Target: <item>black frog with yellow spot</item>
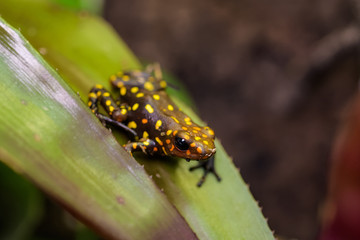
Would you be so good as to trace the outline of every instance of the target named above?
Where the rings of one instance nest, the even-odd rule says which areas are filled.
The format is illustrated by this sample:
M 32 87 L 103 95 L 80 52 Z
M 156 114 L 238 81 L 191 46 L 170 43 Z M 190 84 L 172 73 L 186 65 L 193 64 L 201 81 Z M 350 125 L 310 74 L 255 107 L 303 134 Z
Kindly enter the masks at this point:
M 221 181 L 214 168 L 214 155 L 216 151 L 214 141 L 215 137 L 212 129 L 208 127 L 201 127 L 195 123 L 175 105 L 165 91 L 167 84 L 162 78 L 160 68 L 155 64 L 150 66 L 144 71 L 138 71 L 120 72 L 110 77 L 110 81 L 113 87 L 118 88 L 120 93 L 119 101 L 114 101 L 109 92 L 100 85 L 96 85 L 89 93 L 89 100 L 88 104 L 90 108 L 103 122 L 115 124 L 126 130 L 132 134 L 135 141 L 127 144 L 123 147 L 130 153 L 140 150 L 149 155 L 156 155 L 180 157 L 189 160 L 202 160 L 199 165 L 189 169 L 192 170 L 201 167 L 205 169 L 205 174 L 199 182 L 197 186 L 201 186 L 204 181 L 207 174 L 211 172 L 215 175 L 218 181 Z M 99 114 L 97 104 L 99 101 L 109 115 L 109 117 Z

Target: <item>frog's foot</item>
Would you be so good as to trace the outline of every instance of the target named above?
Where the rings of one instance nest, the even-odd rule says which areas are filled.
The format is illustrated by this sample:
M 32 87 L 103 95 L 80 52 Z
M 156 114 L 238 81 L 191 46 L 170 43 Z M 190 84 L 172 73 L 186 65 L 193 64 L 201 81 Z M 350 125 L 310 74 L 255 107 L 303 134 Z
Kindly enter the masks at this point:
M 144 152 L 145 154 L 152 155 L 152 154 L 155 150 L 157 151 L 156 145 L 155 142 L 149 139 L 140 139 L 140 141 L 136 142 L 130 142 L 124 145 L 123 146 L 128 153 L 132 156 L 133 152 L 140 151 Z
M 205 161 L 200 161 L 198 165 L 190 168 L 189 170 L 192 171 L 199 168 L 203 168 L 204 169 L 204 173 L 200 180 L 197 184 L 198 187 L 201 187 L 203 183 L 204 183 L 207 176 L 210 173 L 214 174 L 215 178 L 216 176 L 217 181 L 221 181 L 221 179 L 219 175 L 217 173 L 215 169 L 214 162 L 215 159 L 214 156 Z
M 155 78 L 160 80 L 161 79 L 163 78 L 162 73 L 161 67 L 159 63 L 158 62 L 154 62 L 156 63 L 150 64 L 146 67 L 145 72 L 150 73 L 148 74 L 154 73 Z
M 132 143 L 127 143 L 129 144 L 124 144 L 123 146 L 126 151 L 132 156 L 133 156 L 132 152 L 137 149 L 135 148 L 134 150 L 133 145 Z

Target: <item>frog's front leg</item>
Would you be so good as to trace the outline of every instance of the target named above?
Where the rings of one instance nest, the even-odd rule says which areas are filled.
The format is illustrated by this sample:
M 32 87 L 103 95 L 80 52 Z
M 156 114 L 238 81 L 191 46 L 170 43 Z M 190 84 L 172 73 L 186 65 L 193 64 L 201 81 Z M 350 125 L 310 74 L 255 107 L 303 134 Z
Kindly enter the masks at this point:
M 119 106 L 115 103 L 114 99 L 111 97 L 110 92 L 104 89 L 102 85 L 97 85 L 91 89 L 88 96 L 89 98 L 88 105 L 91 110 L 100 120 L 104 125 L 109 123 L 119 127 L 130 133 L 135 137 L 137 137 L 136 132 L 128 127 L 124 124 L 122 122 L 126 120 L 128 116 L 128 107 L 126 104 L 122 104 Z M 111 118 L 103 115 L 98 112 L 98 103 L 100 100 L 100 103 Z
M 146 154 L 148 155 L 152 155 L 159 150 L 158 149 L 156 146 L 156 144 L 153 140 L 147 139 L 142 139 L 138 142 L 131 142 L 124 145 L 125 150 L 128 152 L 132 155 L 132 153 L 138 151 L 142 151 Z
M 219 175 L 217 173 L 215 169 L 215 165 L 214 163 L 215 157 L 213 156 L 208 159 L 209 160 L 204 161 L 200 161 L 198 165 L 195 166 L 190 168 L 189 170 L 192 171 L 199 168 L 203 168 L 204 169 L 204 173 L 200 180 L 197 184 L 198 187 L 201 187 L 204 182 L 206 178 L 209 173 L 213 173 L 218 181 L 221 181 L 221 179 Z

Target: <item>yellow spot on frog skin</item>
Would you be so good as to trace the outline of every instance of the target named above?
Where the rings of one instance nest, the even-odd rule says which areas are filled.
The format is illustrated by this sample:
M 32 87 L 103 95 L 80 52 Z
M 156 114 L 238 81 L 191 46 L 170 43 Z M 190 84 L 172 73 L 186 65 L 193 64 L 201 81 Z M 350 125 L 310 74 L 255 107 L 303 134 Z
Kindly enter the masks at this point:
M 145 108 L 149 113 L 153 113 L 154 111 L 153 107 L 149 104 L 148 103 L 145 107 Z
M 178 131 L 176 129 L 173 133 L 173 137 L 174 136 L 176 135 Z
M 90 100 L 88 103 L 89 108 L 92 104 L 92 102 Z
M 120 112 L 123 116 L 124 115 L 127 113 L 127 110 L 123 108 L 123 110 L 122 108 Z
M 187 117 L 185 118 L 184 119 L 185 122 L 191 121 L 192 120 L 188 117 Z
M 186 153 L 188 155 L 190 155 L 191 151 L 190 153 L 190 150 L 187 150 Z
M 163 143 L 158 137 L 155 137 L 155 139 L 162 147 Z
M 150 144 L 148 141 L 143 142 L 144 145 L 147 146 Z M 144 131 L 144 133 L 145 133 L 145 132 Z
M 117 75 L 111 75 L 110 78 L 111 81 L 115 81 L 117 77 L 115 76 Z
M 88 94 L 88 97 L 93 98 L 97 98 L 97 95 L 93 92 L 92 92 Z
M 166 143 L 169 144 L 170 144 L 171 140 L 170 142 L 170 139 L 166 139 Z
M 126 93 L 127 89 L 125 87 L 121 87 L 120 90 L 120 95 L 124 96 Z
M 201 128 L 197 127 L 194 127 L 195 130 L 201 131 Z
M 164 147 L 162 147 L 162 149 L 165 155 L 167 155 L 167 153 Z
M 124 86 L 124 83 L 121 81 L 120 80 L 117 84 L 117 87 L 120 88 Z
M 114 110 L 114 107 L 112 106 L 109 107 L 109 110 L 111 115 Z
M 186 122 L 187 125 L 192 125 L 192 122 Z
M 143 133 L 143 138 L 148 138 L 149 134 L 145 131 Z
M 195 144 L 194 142 L 190 144 L 191 147 L 195 147 L 196 146 L 196 142 Z
M 199 154 L 203 153 L 202 152 L 202 148 L 201 147 L 197 147 L 197 149 L 196 149 Z
M 214 134 L 214 132 L 211 128 L 210 130 L 209 128 L 208 133 L 213 136 Z
M 170 135 L 172 132 L 172 130 L 168 130 L 166 133 L 166 135 Z
M 196 136 L 195 139 L 196 140 L 198 141 L 201 140 L 201 137 Z
M 202 137 L 207 138 L 208 136 L 206 134 L 202 134 Z
M 110 93 L 108 92 L 106 92 L 102 95 L 105 97 L 109 97 L 110 95 Z
M 148 123 L 148 120 L 144 118 L 143 120 L 142 118 L 142 123 L 144 124 Z
M 98 84 L 96 84 L 95 87 L 99 89 L 102 89 L 104 87 L 102 85 Z
M 122 80 L 125 81 L 129 81 L 130 79 L 131 78 L 127 75 L 123 75 L 125 76 L 122 76 Z
M 136 103 L 132 106 L 132 110 L 134 111 L 138 109 L 139 105 L 140 104 Z
M 154 94 L 153 97 L 155 100 L 160 100 L 160 96 L 158 94 Z
M 177 123 L 179 123 L 179 121 L 173 116 L 170 117 Z
M 137 124 L 133 121 L 132 121 L 128 123 L 128 127 L 134 129 L 138 128 L 137 127 Z
M 187 129 L 188 131 L 188 128 L 183 126 L 182 129 L 186 131 Z
M 108 100 L 104 103 L 108 106 L 112 105 L 111 104 L 111 100 Z
M 134 93 L 138 92 L 139 88 L 137 87 L 133 87 L 129 90 L 133 93 Z
M 174 110 L 173 106 L 169 104 L 168 107 L 169 110 L 172 111 Z
M 161 82 L 160 80 L 160 87 L 162 88 L 166 88 L 167 84 L 163 79 Z
M 154 87 L 152 83 L 151 82 L 147 82 L 144 84 L 144 88 L 148 90 L 149 91 L 153 91 L 154 89 Z
M 184 138 L 187 140 L 191 139 L 190 138 L 190 136 L 186 134 L 185 136 L 184 134 Z
M 206 145 L 210 144 L 207 142 L 209 141 L 204 140 L 203 143 Z
M 135 97 L 140 98 L 144 96 L 144 93 L 141 93 L 141 92 L 135 95 L 137 96 Z
M 102 94 L 101 91 L 97 91 L 97 95 L 99 98 Z
M 162 124 L 162 121 L 160 120 L 158 120 L 155 125 L 155 129 L 158 130 Z
M 133 143 L 132 146 L 133 149 L 135 150 L 137 147 L 137 143 Z
M 199 132 L 197 130 L 193 130 L 193 133 L 197 134 Z

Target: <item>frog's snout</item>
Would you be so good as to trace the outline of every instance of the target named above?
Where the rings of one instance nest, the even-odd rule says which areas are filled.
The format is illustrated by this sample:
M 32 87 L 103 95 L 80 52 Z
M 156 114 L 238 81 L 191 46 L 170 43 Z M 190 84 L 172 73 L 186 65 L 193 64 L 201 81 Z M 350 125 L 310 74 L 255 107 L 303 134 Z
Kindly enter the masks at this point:
M 208 149 L 207 153 L 206 151 L 203 157 L 203 159 L 207 159 L 214 155 L 216 152 L 216 148 L 211 148 L 213 149 Z

